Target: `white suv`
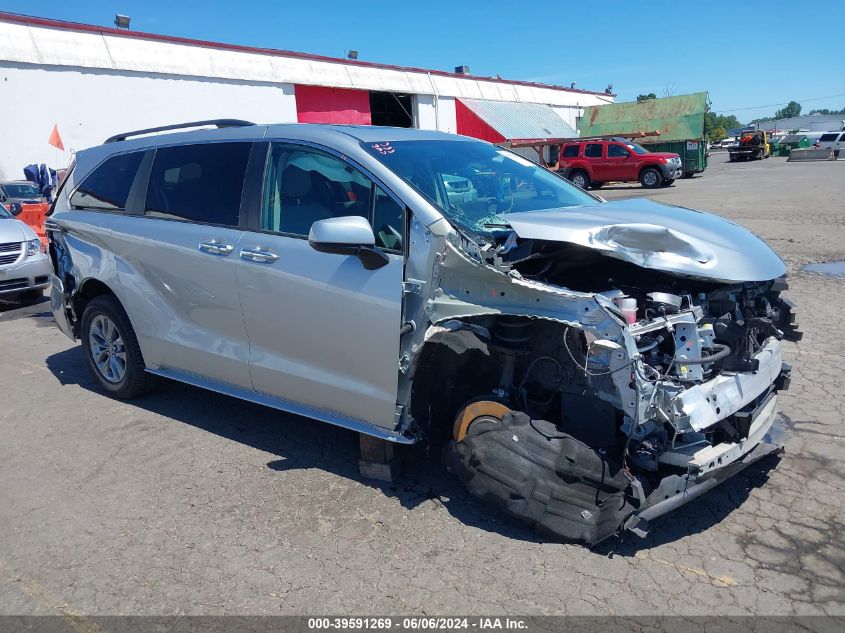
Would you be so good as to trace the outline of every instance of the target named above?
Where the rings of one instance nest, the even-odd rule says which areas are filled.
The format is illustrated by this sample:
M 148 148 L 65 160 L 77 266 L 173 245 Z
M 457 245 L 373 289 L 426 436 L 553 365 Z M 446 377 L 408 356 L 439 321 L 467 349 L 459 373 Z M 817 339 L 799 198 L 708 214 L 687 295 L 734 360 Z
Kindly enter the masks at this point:
M 841 150 L 845 149 L 845 130 L 837 132 L 828 132 L 823 134 L 819 139 L 816 144 L 819 149 L 832 148 L 834 157 L 839 158 Z

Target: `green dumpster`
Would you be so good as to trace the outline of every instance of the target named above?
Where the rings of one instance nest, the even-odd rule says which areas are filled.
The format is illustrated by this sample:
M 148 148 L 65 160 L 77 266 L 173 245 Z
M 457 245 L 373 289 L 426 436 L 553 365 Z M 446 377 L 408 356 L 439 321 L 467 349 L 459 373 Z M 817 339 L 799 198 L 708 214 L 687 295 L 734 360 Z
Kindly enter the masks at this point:
M 681 157 L 683 165 L 684 177 L 688 178 L 697 173 L 701 173 L 706 169 L 708 161 L 707 142 L 703 139 L 692 139 L 680 141 L 670 141 L 652 142 L 634 141 L 651 152 L 669 152 L 676 153 Z
M 810 147 L 810 142 L 807 135 L 798 133 L 800 134 L 791 134 L 783 137 L 778 145 L 778 150 L 777 155 L 788 157 L 792 149 L 801 148 L 806 148 Z
M 617 136 L 629 138 L 650 151 L 676 152 L 682 158 L 684 175 L 688 177 L 704 171 L 708 161 L 707 144 L 704 138 L 704 120 L 708 105 L 707 92 L 653 99 L 638 102 L 616 103 L 585 107 L 580 127 L 580 136 L 584 138 Z

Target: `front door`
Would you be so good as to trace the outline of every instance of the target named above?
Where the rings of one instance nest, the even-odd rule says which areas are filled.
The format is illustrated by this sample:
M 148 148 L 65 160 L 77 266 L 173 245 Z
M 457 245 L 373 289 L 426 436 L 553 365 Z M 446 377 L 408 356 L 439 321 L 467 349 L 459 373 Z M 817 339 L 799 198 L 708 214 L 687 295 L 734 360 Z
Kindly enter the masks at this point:
M 293 144 L 271 143 L 261 193 L 260 229 L 247 232 L 240 244 L 237 277 L 244 319 L 250 340 L 250 369 L 254 388 L 260 393 L 393 429 L 395 422 L 402 298 L 404 209 L 354 166 L 327 152 Z M 357 257 L 318 252 L 309 245 L 307 237 L 313 221 L 352 215 L 367 217 L 373 226 L 377 245 L 387 252 L 390 263 L 376 270 L 366 270 Z
M 606 172 L 608 176 L 607 180 L 616 181 L 636 180 L 637 174 L 630 150 L 620 143 L 609 143 L 607 147 Z

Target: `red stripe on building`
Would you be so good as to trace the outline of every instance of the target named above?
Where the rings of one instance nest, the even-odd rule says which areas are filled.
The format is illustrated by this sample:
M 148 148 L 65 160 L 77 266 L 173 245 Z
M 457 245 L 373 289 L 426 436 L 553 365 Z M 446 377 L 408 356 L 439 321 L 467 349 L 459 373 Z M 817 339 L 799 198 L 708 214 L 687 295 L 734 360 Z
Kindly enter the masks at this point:
M 457 134 L 473 137 L 493 143 L 499 143 L 503 142 L 507 139 L 472 111 L 457 98 L 455 102 L 456 112 Z
M 295 88 L 298 122 L 303 123 L 342 124 L 356 124 L 371 125 L 370 99 L 368 91 L 304 85 L 297 84 Z

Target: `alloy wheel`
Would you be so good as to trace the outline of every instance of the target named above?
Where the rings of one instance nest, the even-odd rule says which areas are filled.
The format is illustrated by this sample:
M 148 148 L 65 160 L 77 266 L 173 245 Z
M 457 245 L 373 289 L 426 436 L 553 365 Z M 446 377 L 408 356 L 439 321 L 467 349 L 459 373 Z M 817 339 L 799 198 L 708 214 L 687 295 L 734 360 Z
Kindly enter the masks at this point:
M 126 353 L 122 336 L 113 322 L 106 315 L 99 314 L 92 320 L 89 331 L 89 348 L 97 370 L 104 379 L 112 383 L 120 383 L 125 377 L 127 364 Z

